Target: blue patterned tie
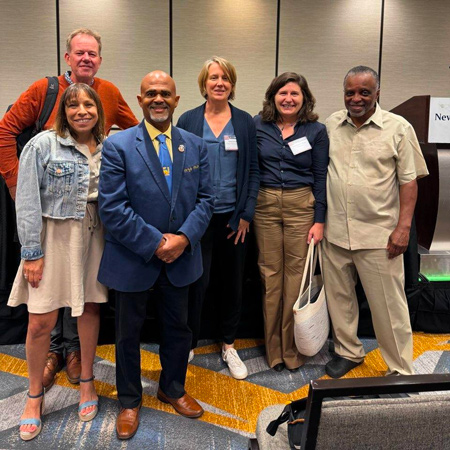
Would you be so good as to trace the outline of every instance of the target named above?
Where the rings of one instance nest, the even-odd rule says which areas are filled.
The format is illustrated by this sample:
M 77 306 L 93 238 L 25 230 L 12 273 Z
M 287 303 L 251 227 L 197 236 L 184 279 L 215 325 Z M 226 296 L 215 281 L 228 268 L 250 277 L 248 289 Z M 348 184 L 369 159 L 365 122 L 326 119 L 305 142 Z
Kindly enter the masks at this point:
M 163 134 L 159 134 L 156 139 L 159 141 L 159 157 L 161 164 L 168 186 L 170 194 L 172 193 L 172 162 L 168 148 L 166 144 L 166 136 Z

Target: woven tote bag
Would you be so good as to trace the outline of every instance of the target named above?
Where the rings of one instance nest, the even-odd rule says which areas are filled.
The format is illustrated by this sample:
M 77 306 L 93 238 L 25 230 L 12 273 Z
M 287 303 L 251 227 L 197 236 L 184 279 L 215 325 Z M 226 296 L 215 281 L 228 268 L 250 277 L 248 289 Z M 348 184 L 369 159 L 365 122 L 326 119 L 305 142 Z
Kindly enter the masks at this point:
M 294 320 L 294 335 L 296 347 L 300 353 L 306 356 L 314 356 L 321 350 L 327 339 L 330 327 L 325 292 L 321 275 L 314 275 L 315 270 L 317 263 L 317 259 L 321 264 L 321 248 L 320 244 L 315 248 L 313 239 L 309 246 L 304 269 L 299 296 L 293 308 Z M 304 288 L 308 279 L 309 281 L 308 287 Z

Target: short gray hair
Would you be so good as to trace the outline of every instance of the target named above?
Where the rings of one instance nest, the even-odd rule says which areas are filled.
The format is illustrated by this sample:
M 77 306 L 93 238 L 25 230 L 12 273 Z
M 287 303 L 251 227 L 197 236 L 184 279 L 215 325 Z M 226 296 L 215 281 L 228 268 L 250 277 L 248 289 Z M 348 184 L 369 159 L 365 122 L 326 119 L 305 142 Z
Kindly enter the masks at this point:
M 344 79 L 343 85 L 344 83 L 344 89 L 347 78 L 350 76 L 353 76 L 359 74 L 363 74 L 363 73 L 372 75 L 375 80 L 377 89 L 378 91 L 380 87 L 380 81 L 378 73 L 370 67 L 366 66 L 359 65 L 354 67 L 348 71 Z

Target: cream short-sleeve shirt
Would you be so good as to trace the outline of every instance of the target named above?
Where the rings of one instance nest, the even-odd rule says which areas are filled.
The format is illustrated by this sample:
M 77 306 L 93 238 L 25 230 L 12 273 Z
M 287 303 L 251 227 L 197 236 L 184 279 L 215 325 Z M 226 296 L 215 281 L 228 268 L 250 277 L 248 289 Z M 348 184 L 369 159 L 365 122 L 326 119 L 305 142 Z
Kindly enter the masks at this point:
M 377 104 L 375 112 L 359 129 L 355 126 L 345 110 L 334 113 L 327 119 L 326 124 L 330 140 L 329 164 L 327 179 L 327 200 L 328 204 L 325 228 L 325 235 L 328 241 L 343 248 L 352 250 L 386 248 L 389 236 L 397 225 L 399 216 L 399 186 L 429 174 L 413 127 L 402 117 L 383 110 Z

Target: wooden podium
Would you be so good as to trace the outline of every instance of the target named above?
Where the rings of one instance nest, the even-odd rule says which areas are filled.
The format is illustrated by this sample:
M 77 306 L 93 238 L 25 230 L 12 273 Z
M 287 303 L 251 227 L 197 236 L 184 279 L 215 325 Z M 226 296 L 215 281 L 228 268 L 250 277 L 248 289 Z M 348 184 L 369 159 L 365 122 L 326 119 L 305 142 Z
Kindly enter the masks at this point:
M 419 181 L 419 194 L 415 212 L 418 240 L 418 244 L 426 250 L 435 251 L 441 250 L 450 252 L 450 151 L 450 143 L 437 144 L 428 142 L 428 134 L 430 107 L 430 96 L 415 96 L 390 111 L 402 116 L 412 124 L 416 132 L 430 175 Z

